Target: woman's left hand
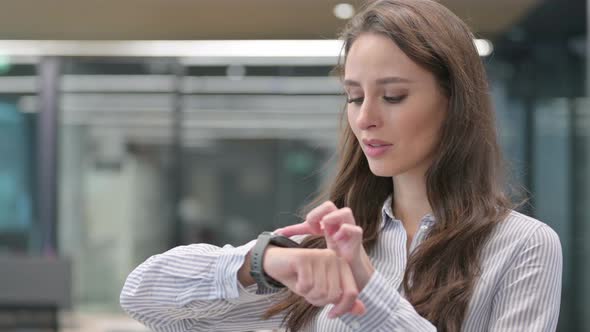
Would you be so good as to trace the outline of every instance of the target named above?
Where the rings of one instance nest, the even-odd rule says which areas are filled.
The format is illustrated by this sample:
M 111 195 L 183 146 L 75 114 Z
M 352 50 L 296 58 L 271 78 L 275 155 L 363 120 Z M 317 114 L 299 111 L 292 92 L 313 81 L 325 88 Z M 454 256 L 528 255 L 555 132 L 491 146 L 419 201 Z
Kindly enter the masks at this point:
M 350 266 L 360 292 L 368 282 L 374 271 L 374 268 L 362 244 L 362 235 L 363 231 L 361 227 L 357 226 L 351 209 L 347 207 L 339 209 L 331 202 L 327 201 L 310 212 L 303 223 L 289 226 L 274 231 L 285 236 L 303 235 L 307 234 L 322 235 L 326 238 L 327 248 L 333 250 L 341 257 L 348 262 Z

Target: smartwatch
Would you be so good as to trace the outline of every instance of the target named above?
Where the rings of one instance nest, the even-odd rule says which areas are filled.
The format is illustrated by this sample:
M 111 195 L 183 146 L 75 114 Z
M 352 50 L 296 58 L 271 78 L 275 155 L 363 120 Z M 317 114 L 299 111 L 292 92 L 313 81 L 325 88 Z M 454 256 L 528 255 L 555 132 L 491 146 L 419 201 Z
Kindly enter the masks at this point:
M 250 274 L 257 284 L 260 291 L 265 291 L 270 290 L 275 291 L 285 288 L 285 285 L 273 279 L 264 272 L 263 267 L 263 257 L 268 245 L 273 245 L 285 248 L 295 248 L 300 247 L 298 243 L 285 236 L 269 232 L 264 232 L 259 235 L 256 243 L 251 252 Z

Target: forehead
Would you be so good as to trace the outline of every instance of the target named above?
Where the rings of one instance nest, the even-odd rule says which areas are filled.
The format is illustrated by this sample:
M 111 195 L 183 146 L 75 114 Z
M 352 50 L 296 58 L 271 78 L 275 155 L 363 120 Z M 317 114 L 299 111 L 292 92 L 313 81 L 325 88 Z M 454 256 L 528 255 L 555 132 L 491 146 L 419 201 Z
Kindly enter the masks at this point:
M 411 80 L 419 80 L 429 73 L 423 69 L 406 55 L 389 37 L 380 34 L 370 33 L 363 33 L 353 43 L 347 55 L 346 62 L 344 67 L 345 79 L 361 81 L 367 79 L 374 80 L 384 76 L 397 76 L 404 77 Z

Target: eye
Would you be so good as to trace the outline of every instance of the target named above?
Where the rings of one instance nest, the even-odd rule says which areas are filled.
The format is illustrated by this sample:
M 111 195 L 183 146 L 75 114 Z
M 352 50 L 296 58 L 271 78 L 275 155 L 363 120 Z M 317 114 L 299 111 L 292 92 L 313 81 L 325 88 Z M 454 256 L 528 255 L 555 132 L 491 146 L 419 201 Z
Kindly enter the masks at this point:
M 396 96 L 392 97 L 384 96 L 383 99 L 387 102 L 393 104 L 397 104 L 402 102 L 407 96 L 408 95 L 402 95 L 400 96 Z
M 357 105 L 361 105 L 363 103 L 364 99 L 364 97 L 358 97 L 356 98 L 348 98 L 347 101 L 348 104 L 352 104 L 353 103 Z

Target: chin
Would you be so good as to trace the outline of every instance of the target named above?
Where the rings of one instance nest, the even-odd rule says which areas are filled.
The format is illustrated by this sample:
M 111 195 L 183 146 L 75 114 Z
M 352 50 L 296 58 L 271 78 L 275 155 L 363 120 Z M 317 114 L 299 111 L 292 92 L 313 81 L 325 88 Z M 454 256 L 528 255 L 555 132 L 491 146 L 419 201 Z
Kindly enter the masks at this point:
M 389 165 L 386 163 L 381 162 L 369 161 L 369 167 L 371 171 L 375 176 L 384 177 L 392 177 L 400 173 L 398 169 L 395 166 Z

